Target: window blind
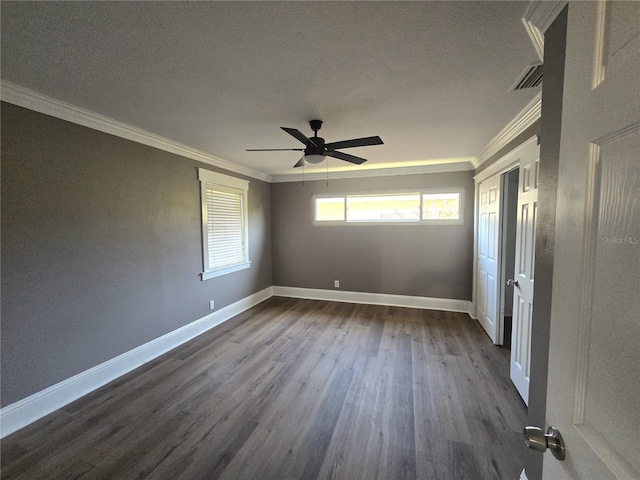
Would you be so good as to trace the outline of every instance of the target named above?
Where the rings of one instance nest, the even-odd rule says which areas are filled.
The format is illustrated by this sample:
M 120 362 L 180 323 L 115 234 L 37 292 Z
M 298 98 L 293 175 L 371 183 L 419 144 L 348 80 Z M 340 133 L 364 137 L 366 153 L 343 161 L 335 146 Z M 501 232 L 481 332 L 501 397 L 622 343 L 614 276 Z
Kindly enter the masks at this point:
M 244 235 L 245 230 L 244 217 L 243 192 L 236 193 L 217 190 L 211 185 L 207 185 L 206 193 L 208 241 L 208 255 L 209 269 L 215 270 L 246 262 L 245 254 Z

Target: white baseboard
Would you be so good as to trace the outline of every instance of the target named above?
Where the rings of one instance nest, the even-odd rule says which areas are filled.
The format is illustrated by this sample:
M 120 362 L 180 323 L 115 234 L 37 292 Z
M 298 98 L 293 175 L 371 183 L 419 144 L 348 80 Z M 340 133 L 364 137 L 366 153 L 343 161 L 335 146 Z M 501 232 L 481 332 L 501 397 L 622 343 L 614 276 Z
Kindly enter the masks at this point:
M 268 287 L 206 316 L 103 363 L 5 407 L 0 410 L 0 439 L 55 411 L 123 375 L 167 352 L 271 297 L 273 293 L 273 287 Z
M 215 312 L 85 371 L 12 404 L 0 409 L 0 439 L 55 411 L 127 373 L 211 329 L 274 295 L 299 298 L 355 303 L 396 306 L 467 313 L 471 312 L 471 302 L 463 300 L 397 295 L 344 291 L 272 286 L 240 300 Z
M 470 314 L 472 305 L 470 301 L 462 300 L 387 294 L 372 293 L 348 291 L 315 289 L 293 287 L 277 286 L 273 286 L 273 295 L 297 298 L 367 304 L 397 306 L 404 307 L 448 311 L 465 313 Z

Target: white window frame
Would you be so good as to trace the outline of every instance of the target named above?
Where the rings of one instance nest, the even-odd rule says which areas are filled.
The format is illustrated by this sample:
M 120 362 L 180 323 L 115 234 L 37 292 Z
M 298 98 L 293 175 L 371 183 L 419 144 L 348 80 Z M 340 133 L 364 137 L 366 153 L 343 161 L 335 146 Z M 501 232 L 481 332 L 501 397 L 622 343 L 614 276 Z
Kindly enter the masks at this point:
M 249 181 L 230 176 L 204 169 L 198 167 L 198 178 L 200 182 L 201 190 L 202 245 L 203 266 L 202 281 L 250 268 L 251 262 L 249 258 L 248 215 L 248 199 Z M 243 236 L 243 261 L 229 266 L 215 269 L 209 265 L 209 241 L 207 191 L 211 189 L 226 192 L 232 192 L 242 195 L 243 217 L 243 225 L 244 229 Z
M 372 226 L 390 225 L 395 226 L 401 225 L 405 226 L 446 225 L 464 225 L 464 212 L 465 188 L 461 187 L 454 187 L 448 188 L 444 187 L 442 188 L 431 188 L 407 190 L 393 190 L 343 193 L 313 195 L 311 212 L 313 225 L 318 226 L 355 226 L 359 225 Z M 420 220 L 410 221 L 411 220 L 395 221 L 373 221 L 369 222 L 355 221 L 348 221 L 347 208 L 347 198 L 350 196 L 358 196 L 369 195 L 374 196 L 393 195 L 395 194 L 399 195 L 408 194 L 415 194 L 419 195 L 420 201 L 419 209 L 420 215 Z M 455 219 L 423 219 L 423 195 L 428 194 L 437 194 L 439 193 L 456 193 L 460 195 L 459 208 L 459 218 Z M 316 200 L 324 198 L 344 198 L 344 220 L 334 221 L 320 221 L 316 220 Z

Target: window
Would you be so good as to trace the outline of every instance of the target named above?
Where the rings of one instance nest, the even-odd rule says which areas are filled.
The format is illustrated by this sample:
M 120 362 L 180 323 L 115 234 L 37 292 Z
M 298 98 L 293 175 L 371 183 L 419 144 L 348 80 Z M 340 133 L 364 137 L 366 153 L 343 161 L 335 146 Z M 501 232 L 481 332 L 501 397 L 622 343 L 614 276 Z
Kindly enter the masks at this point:
M 463 197 L 464 189 L 460 188 L 430 189 L 418 191 L 379 192 L 367 194 L 358 194 L 336 195 L 330 197 L 318 196 L 314 197 L 314 224 L 319 225 L 360 224 L 442 224 L 459 225 L 463 224 Z
M 461 192 L 449 193 L 443 192 L 441 193 L 426 193 L 422 195 L 422 218 L 425 220 L 461 220 Z
M 201 195 L 203 246 L 203 267 L 202 281 L 251 267 L 248 252 L 248 224 L 247 203 L 248 181 L 203 169 L 198 169 L 198 173 L 201 184 Z
M 347 196 L 347 222 L 414 222 L 420 220 L 420 196 L 416 193 L 409 193 L 407 194 L 352 195 Z
M 337 198 L 317 198 L 315 202 L 315 217 L 316 221 L 345 221 L 345 197 L 339 197 Z

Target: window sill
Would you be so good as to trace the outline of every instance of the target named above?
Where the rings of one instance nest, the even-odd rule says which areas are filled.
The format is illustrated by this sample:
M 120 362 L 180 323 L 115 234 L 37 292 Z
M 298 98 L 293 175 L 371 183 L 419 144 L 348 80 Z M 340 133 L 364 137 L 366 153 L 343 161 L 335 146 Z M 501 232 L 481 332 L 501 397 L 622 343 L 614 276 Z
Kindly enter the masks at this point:
M 205 272 L 202 273 L 202 281 L 218 277 L 232 273 L 238 271 L 250 268 L 251 262 L 243 263 L 224 268 L 218 270 Z

